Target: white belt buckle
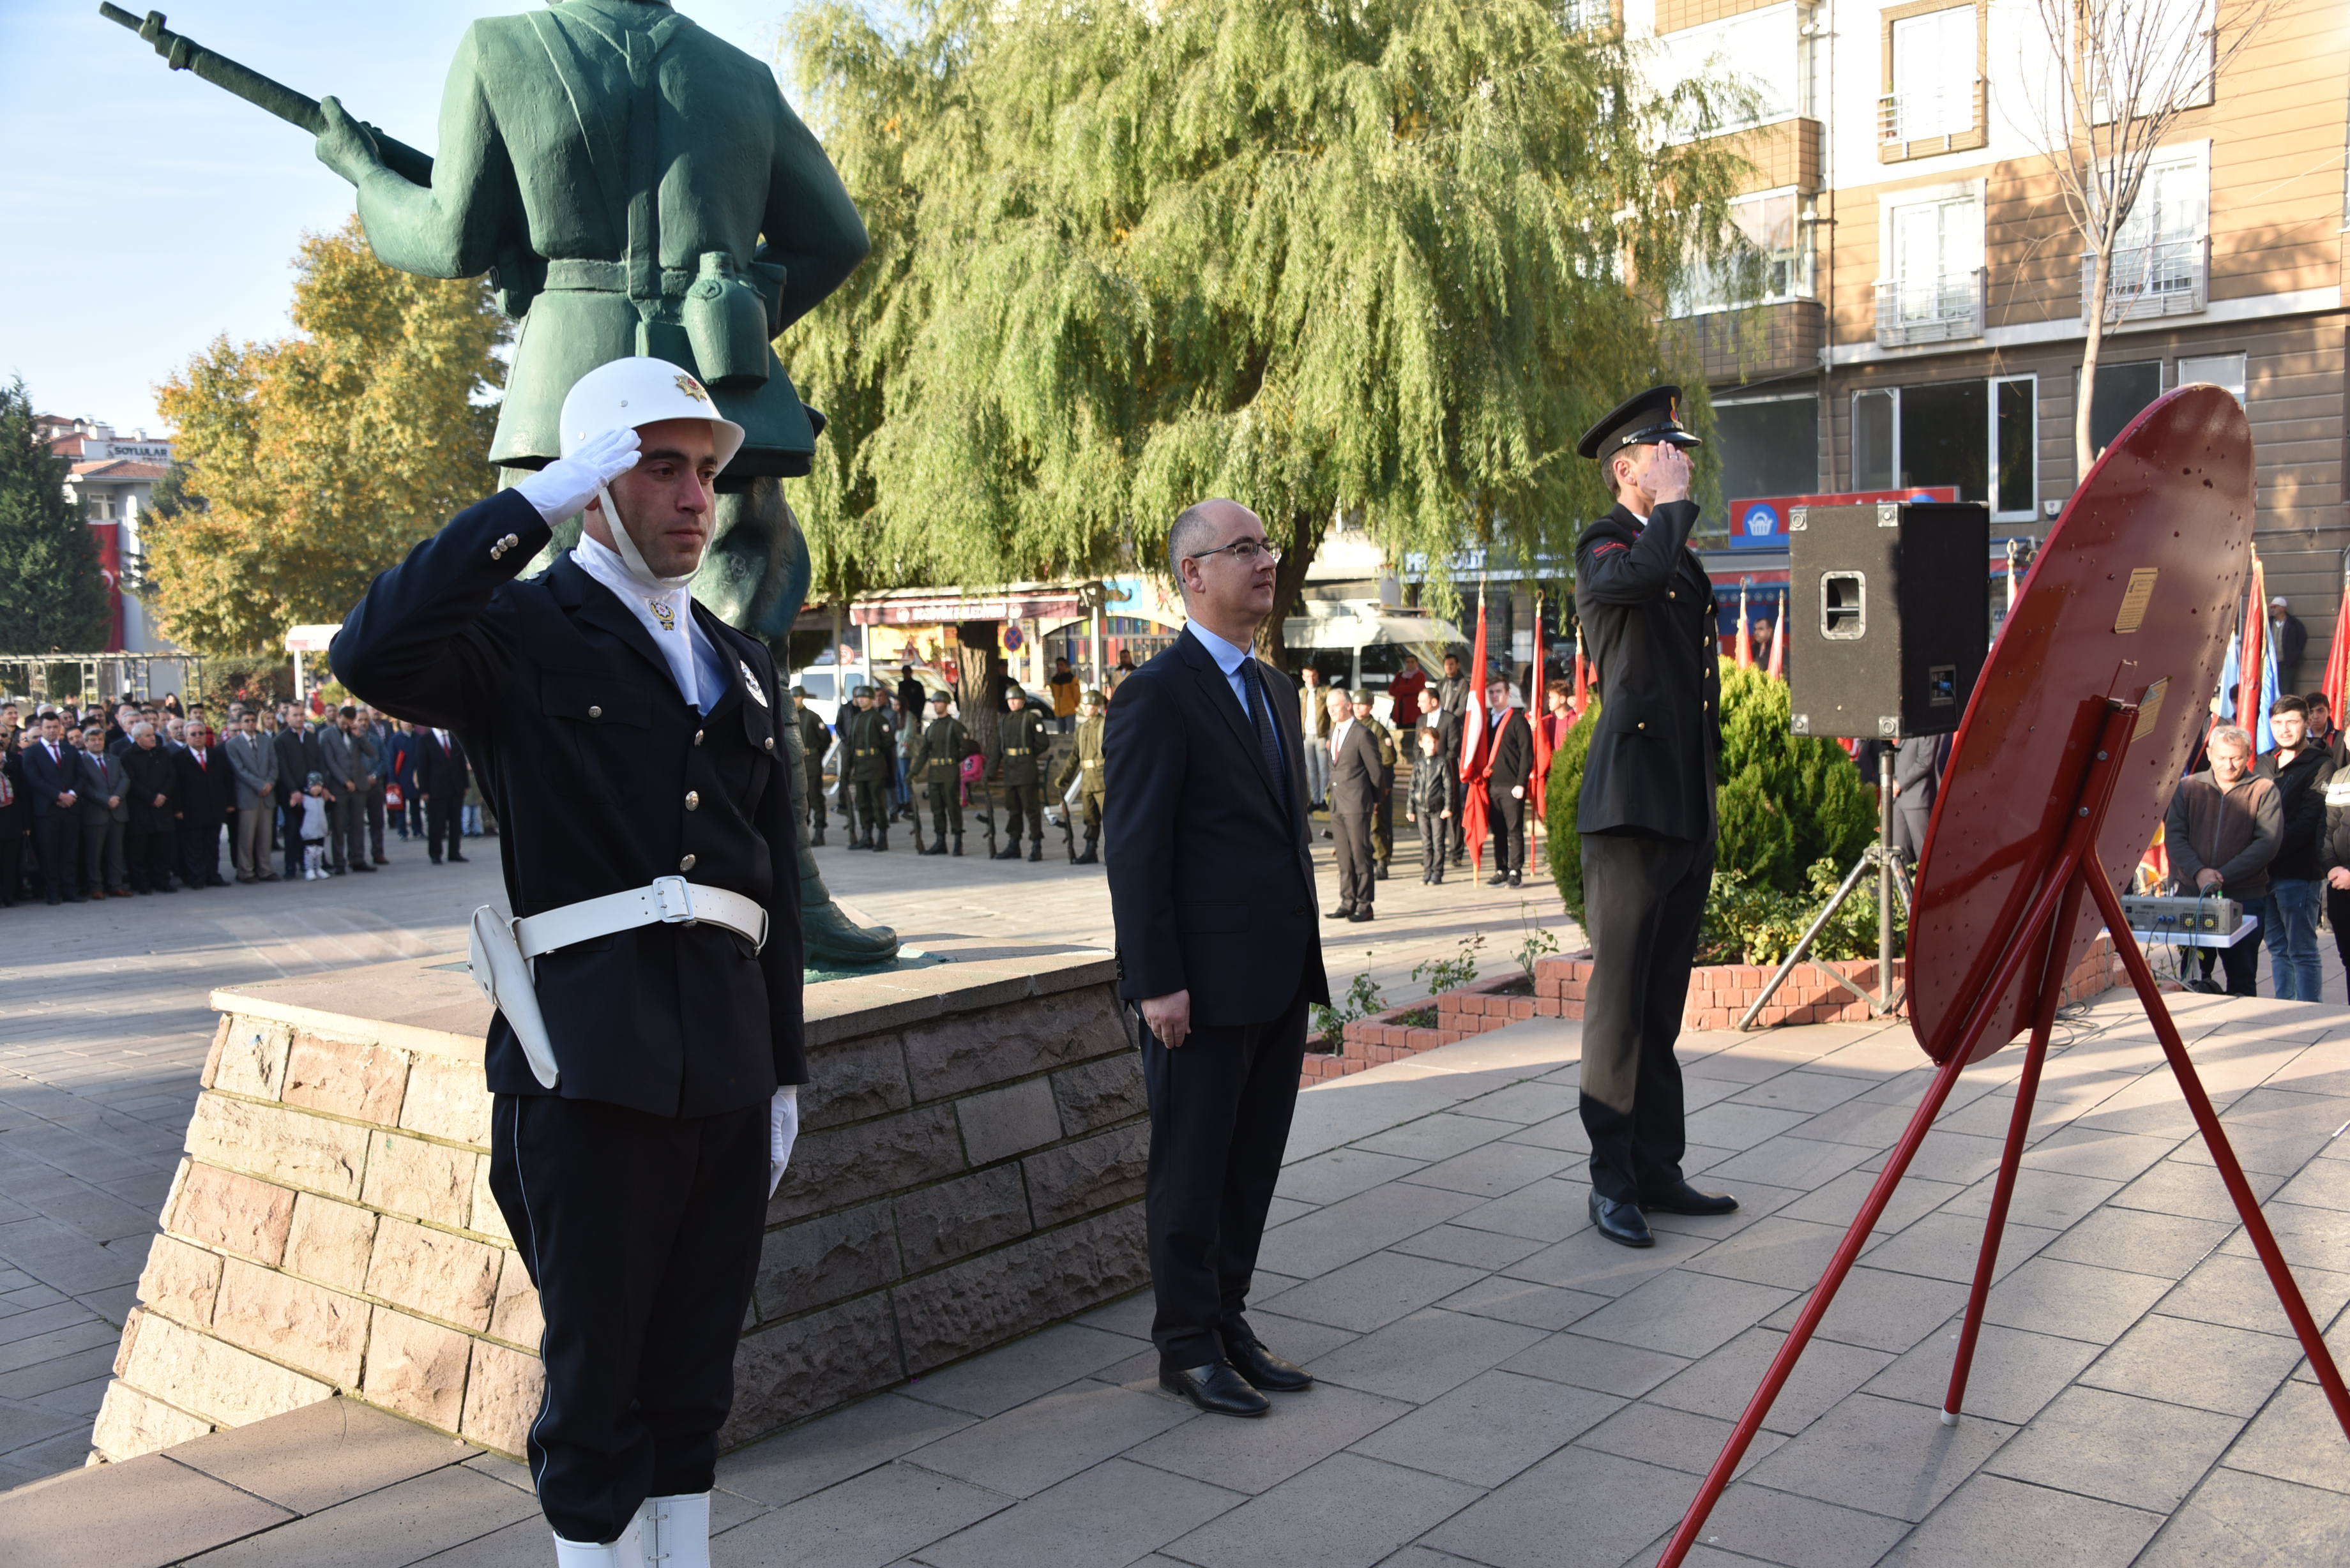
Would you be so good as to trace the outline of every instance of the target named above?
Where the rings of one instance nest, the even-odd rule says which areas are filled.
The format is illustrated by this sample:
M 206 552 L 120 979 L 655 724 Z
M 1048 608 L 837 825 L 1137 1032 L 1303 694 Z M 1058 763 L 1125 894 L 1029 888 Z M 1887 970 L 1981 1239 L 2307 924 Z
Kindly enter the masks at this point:
M 650 884 L 655 907 L 660 922 L 691 926 L 698 923 L 693 906 L 691 884 L 681 876 L 671 875 L 657 878 Z

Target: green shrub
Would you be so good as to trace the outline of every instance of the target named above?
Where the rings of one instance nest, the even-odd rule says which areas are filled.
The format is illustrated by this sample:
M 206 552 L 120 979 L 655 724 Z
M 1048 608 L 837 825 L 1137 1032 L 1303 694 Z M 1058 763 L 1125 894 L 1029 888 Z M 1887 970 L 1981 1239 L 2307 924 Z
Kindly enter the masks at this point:
M 1849 755 L 1832 739 L 1793 736 L 1786 683 L 1722 660 L 1723 747 L 1719 767 L 1717 873 L 1709 905 L 1700 961 L 1773 962 L 1783 956 L 1865 847 L 1876 839 L 1876 806 Z M 1599 709 L 1595 701 L 1554 754 L 1546 800 L 1551 871 L 1570 915 L 1581 925 L 1585 919 L 1579 839 L 1574 828 L 1588 749 Z M 1818 952 L 1822 958 L 1873 957 L 1877 944 L 1872 878 L 1824 932 Z

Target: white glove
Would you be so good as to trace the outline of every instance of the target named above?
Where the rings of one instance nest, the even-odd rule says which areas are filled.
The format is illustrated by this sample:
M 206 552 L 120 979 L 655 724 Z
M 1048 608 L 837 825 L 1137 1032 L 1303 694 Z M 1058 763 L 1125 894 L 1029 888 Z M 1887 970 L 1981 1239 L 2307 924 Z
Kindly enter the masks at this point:
M 770 1195 L 772 1199 L 785 1171 L 798 1132 L 798 1114 L 796 1101 L 797 1085 L 784 1085 L 776 1090 L 771 1103 L 771 1130 Z
M 549 526 L 581 511 L 608 480 L 634 467 L 639 460 L 639 436 L 633 428 L 604 431 L 588 439 L 573 455 L 556 460 L 517 482 L 513 488 L 532 504 Z

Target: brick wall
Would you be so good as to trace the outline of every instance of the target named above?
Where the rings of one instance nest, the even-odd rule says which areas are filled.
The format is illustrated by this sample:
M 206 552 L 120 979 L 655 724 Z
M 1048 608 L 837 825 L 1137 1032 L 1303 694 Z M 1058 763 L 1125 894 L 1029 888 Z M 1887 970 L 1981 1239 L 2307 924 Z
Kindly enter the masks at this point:
M 407 963 L 214 995 L 223 1014 L 186 1141 L 94 1435 L 95 1459 L 116 1461 L 342 1393 L 513 1455 L 540 1398 L 537 1302 L 486 1185 L 489 1101 L 480 1063 L 487 1012 L 458 966 Z M 811 1084 L 801 1091 L 803 1135 L 770 1209 L 754 1305 L 736 1355 L 737 1397 L 725 1440 L 742 1442 L 1130 1291 L 1148 1279 L 1139 1199 L 1148 1138 L 1139 1064 L 1118 1020 L 1108 960 L 1083 957 L 937 966 L 810 988 Z

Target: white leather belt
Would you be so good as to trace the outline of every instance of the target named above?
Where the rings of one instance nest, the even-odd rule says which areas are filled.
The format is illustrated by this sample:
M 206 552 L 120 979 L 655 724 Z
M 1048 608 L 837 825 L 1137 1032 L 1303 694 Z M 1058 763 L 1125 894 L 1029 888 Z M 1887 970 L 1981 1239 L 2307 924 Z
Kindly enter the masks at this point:
M 735 932 L 763 950 L 768 929 L 768 911 L 754 899 L 717 888 L 690 883 L 684 877 L 671 875 L 655 879 L 650 886 L 577 902 L 515 921 L 515 937 L 525 960 L 596 938 L 658 923 L 686 925 L 710 923 Z

